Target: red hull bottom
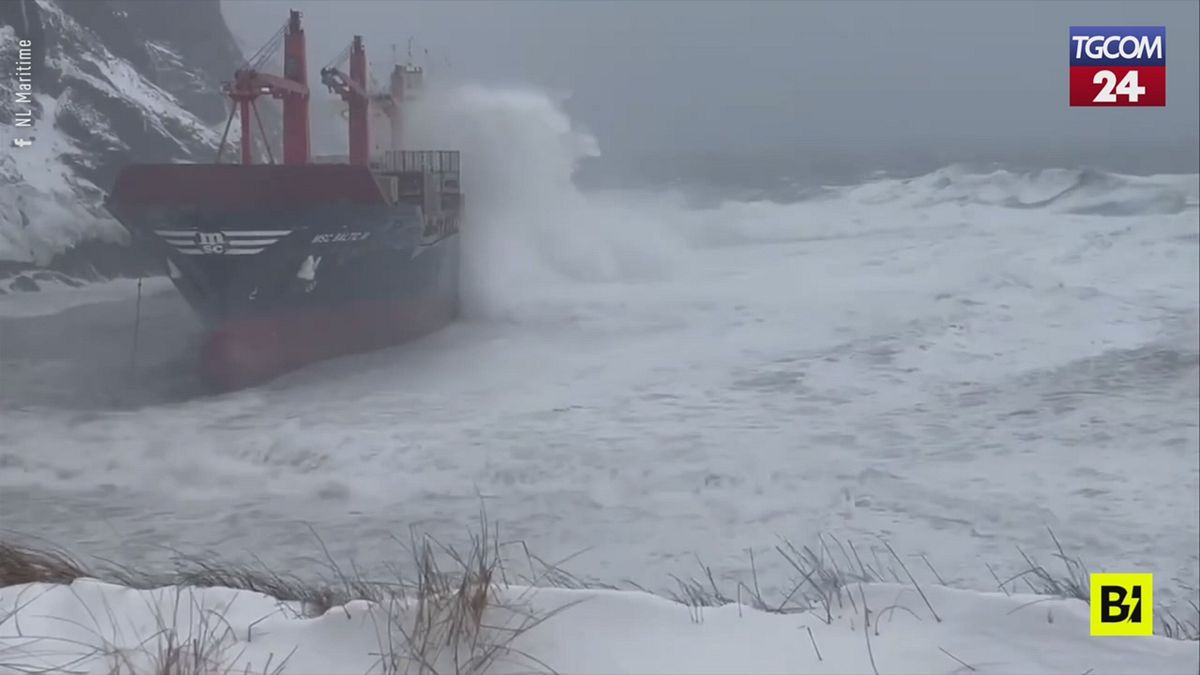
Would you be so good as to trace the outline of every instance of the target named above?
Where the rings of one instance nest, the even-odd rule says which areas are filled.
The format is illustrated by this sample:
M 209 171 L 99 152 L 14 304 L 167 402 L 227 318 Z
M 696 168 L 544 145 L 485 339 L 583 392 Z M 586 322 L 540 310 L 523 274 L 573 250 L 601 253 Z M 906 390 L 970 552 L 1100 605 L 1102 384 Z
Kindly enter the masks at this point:
M 201 352 L 201 374 L 213 385 L 223 390 L 237 389 L 261 383 L 304 365 L 342 355 L 382 348 L 438 330 L 454 319 L 456 309 L 440 297 L 421 300 L 369 300 L 328 307 L 311 308 L 227 322 L 208 335 Z

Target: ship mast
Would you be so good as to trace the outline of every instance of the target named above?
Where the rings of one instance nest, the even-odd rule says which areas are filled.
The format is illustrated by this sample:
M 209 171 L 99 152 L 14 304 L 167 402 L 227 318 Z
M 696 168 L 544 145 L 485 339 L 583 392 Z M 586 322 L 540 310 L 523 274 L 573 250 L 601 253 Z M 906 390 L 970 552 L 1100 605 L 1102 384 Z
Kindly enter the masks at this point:
M 368 102 L 370 97 L 367 91 L 367 65 L 362 36 L 355 35 L 349 49 L 320 71 L 322 82 L 330 91 L 339 95 L 349 105 L 349 160 L 352 165 L 368 165 L 369 159 Z M 337 67 L 348 55 L 350 63 L 350 71 L 349 76 Z
M 308 103 L 309 97 L 307 82 L 307 66 L 305 42 L 305 34 L 300 24 L 301 13 L 291 9 L 289 17 L 288 32 L 285 38 L 284 69 L 284 78 L 299 85 L 303 90 L 303 94 L 283 97 L 284 164 L 304 164 L 309 162 L 311 153 Z

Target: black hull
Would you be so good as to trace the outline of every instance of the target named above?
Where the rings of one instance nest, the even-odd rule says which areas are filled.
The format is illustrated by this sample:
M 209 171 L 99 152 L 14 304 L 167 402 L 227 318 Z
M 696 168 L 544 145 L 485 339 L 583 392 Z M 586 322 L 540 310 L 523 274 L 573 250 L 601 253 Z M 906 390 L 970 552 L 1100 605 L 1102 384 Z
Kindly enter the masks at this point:
M 383 199 L 372 174 L 361 167 L 342 166 L 340 173 L 323 166 L 277 167 L 269 176 L 278 181 L 280 170 L 297 174 L 289 191 L 301 199 L 271 201 L 278 191 L 234 196 L 226 183 L 200 183 L 199 193 L 217 187 L 220 199 L 193 199 L 186 203 L 140 203 L 117 190 L 109 207 L 129 230 L 160 252 L 175 286 L 211 329 L 201 354 L 202 373 L 221 388 L 235 388 L 257 383 L 304 364 L 332 356 L 382 347 L 439 329 L 457 317 L 460 263 L 457 198 L 433 217 L 417 203 Z M 343 193 L 363 188 L 361 178 L 372 181 L 357 199 L 321 200 L 299 189 L 298 181 L 309 181 L 313 189 L 329 189 L 330 183 L 311 180 L 330 173 Z

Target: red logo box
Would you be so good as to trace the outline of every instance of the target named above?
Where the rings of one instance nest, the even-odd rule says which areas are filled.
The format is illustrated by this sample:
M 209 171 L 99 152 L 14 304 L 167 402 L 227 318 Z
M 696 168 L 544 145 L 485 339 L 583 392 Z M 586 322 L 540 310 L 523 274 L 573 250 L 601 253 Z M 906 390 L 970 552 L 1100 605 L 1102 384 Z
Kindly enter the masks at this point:
M 1131 106 L 1162 107 L 1166 106 L 1166 67 L 1155 67 L 1076 66 L 1070 68 L 1070 106 L 1113 106 L 1126 107 Z

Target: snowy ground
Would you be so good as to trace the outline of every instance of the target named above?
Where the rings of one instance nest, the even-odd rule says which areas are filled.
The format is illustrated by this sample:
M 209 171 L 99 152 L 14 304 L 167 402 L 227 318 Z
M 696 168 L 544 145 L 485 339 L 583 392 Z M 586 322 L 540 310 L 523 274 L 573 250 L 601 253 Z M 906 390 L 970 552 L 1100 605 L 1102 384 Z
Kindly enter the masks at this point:
M 514 630 L 529 616 L 554 616 L 512 639 L 501 630 L 486 632 L 482 641 L 507 644 L 496 660 L 491 673 L 868 673 L 1195 673 L 1198 664 L 1196 643 L 1161 638 L 1090 638 L 1087 634 L 1087 607 L 1083 602 L 928 588 L 927 599 L 942 621 L 936 621 L 911 586 L 880 584 L 855 588 L 857 611 L 848 605 L 828 622 L 813 614 L 777 615 L 738 606 L 696 609 L 638 592 L 510 588 L 498 594 L 495 603 L 515 610 L 491 609 L 484 624 Z M 358 601 L 315 618 L 300 618 L 299 609 L 258 594 L 225 589 L 137 591 L 91 581 L 77 581 L 71 586 L 33 585 L 0 589 L 0 607 L 21 606 L 20 638 L 12 620 L 0 632 L 0 672 L 26 673 L 40 667 L 106 675 L 112 672 L 160 672 L 153 664 L 165 662 L 167 635 L 178 635 L 187 647 L 185 663 L 210 664 L 209 672 L 353 674 L 426 671 L 413 661 L 387 672 L 380 659 L 412 632 L 394 627 L 384 607 Z M 426 659 L 434 672 L 458 672 L 445 652 L 437 659 Z M 861 609 L 868 608 L 871 627 L 864 632 Z
M 1070 552 L 1101 571 L 1152 571 L 1163 604 L 1194 598 L 1200 576 L 1198 386 L 1200 224 L 1197 176 L 1133 178 L 1074 171 L 978 175 L 951 168 L 923 178 L 836 189 L 797 204 L 731 203 L 708 210 L 690 209 L 669 195 L 578 194 L 566 178 L 572 156 L 589 148 L 548 102 L 531 95 L 467 92 L 465 108 L 480 116 L 465 144 L 482 173 L 518 152 L 547 176 L 495 170 L 493 183 L 471 176 L 473 218 L 468 320 L 412 345 L 320 364 L 253 390 L 215 397 L 200 394 L 186 358 L 199 329 L 170 291 L 146 299 L 136 377 L 130 375 L 132 300 L 78 306 L 46 317 L 0 318 L 0 526 L 122 562 L 151 564 L 169 557 L 167 547 L 261 560 L 288 570 L 318 569 L 310 523 L 335 557 L 377 570 L 401 554 L 390 538 L 414 527 L 452 542 L 476 516 L 482 496 L 490 518 L 548 560 L 577 555 L 566 567 L 580 575 L 656 588 L 697 572 L 697 556 L 719 576 L 749 578 L 751 548 L 763 587 L 783 587 L 789 570 L 770 550 L 781 536 L 804 544 L 827 532 L 871 548 L 883 536 L 924 569 L 923 553 L 950 585 L 995 589 L 988 563 L 1004 576 L 1024 570 L 1018 547 L 1051 565 L 1049 526 Z
M 126 301 L 131 297 L 136 298 L 138 279 L 116 279 L 112 281 L 93 283 L 83 292 L 77 286 L 51 281 L 38 281 L 38 292 L 25 292 L 14 290 L 0 305 L 0 319 L 25 318 L 52 316 L 77 307 L 102 303 Z M 143 279 L 143 295 L 158 294 L 173 288 L 169 279 L 162 277 Z

